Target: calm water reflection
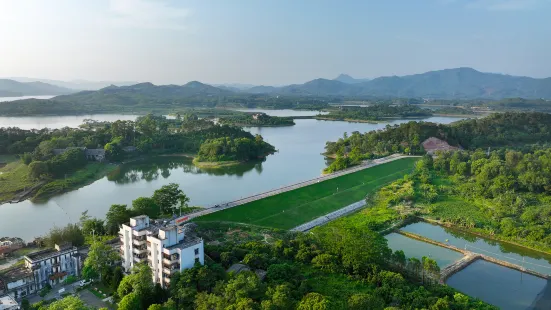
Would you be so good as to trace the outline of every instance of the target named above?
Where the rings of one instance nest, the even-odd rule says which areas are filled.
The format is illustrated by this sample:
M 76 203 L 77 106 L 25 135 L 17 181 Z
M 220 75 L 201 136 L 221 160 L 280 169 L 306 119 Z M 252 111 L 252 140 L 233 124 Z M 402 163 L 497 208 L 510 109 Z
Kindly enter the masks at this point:
M 16 204 L 5 204 L 0 206 L 0 236 L 17 236 L 27 239 L 44 234 L 55 224 L 59 226 L 78 221 L 81 213 L 88 210 L 90 215 L 103 218 L 111 204 L 129 204 L 138 197 L 149 196 L 158 188 L 171 182 L 178 183 L 191 200 L 190 205 L 209 205 L 237 199 L 319 176 L 327 161 L 322 155 L 326 141 L 333 141 L 342 136 L 344 132 L 365 131 L 384 128 L 388 123 L 376 124 L 323 121 L 305 119 L 296 121 L 296 126 L 282 127 L 250 128 L 246 130 L 263 135 L 264 139 L 275 146 L 278 152 L 270 156 L 263 162 L 225 170 L 218 172 L 197 169 L 190 164 L 189 159 L 163 157 L 142 162 L 137 162 L 122 166 L 116 174 L 106 177 L 80 189 L 54 197 L 44 204 L 38 204 L 26 201 Z M 459 119 L 448 117 L 430 117 L 427 121 L 449 123 Z M 405 123 L 408 120 L 396 120 L 389 124 Z
M 482 260 L 477 260 L 460 272 L 453 275 L 445 282 L 450 286 L 468 295 L 479 298 L 484 301 L 506 310 L 523 310 L 527 309 L 536 302 L 538 295 L 543 292 L 548 284 L 546 280 L 511 269 Z
M 430 257 L 435 260 L 440 268 L 442 268 L 464 257 L 461 253 L 438 246 L 413 239 L 407 237 L 397 233 L 392 233 L 385 236 L 388 242 L 388 246 L 394 251 L 399 250 L 403 250 L 407 258 L 412 257 L 420 260 L 424 256 Z
M 531 250 L 506 243 L 483 238 L 463 232 L 423 222 L 407 225 L 402 230 L 420 235 L 439 242 L 446 242 L 460 248 L 466 248 L 471 251 L 483 254 L 513 263 L 519 265 L 523 265 L 527 268 L 545 274 L 551 274 L 551 255 Z

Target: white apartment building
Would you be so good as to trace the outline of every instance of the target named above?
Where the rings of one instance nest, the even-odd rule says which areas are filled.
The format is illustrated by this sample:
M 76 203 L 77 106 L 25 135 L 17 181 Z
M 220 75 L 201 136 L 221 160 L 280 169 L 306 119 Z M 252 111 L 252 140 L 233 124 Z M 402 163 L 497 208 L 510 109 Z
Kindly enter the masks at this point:
M 63 245 L 55 245 L 55 249 L 48 249 L 29 254 L 24 257 L 25 262 L 24 266 L 16 266 L 3 270 L 0 275 L 0 292 L 4 292 L 18 300 L 23 297 L 36 292 L 43 288 L 47 284 L 54 286 L 60 283 L 69 275 L 80 276 L 81 261 L 80 255 L 76 247 L 68 243 Z
M 164 288 L 170 287 L 170 277 L 174 272 L 193 267 L 197 263 L 204 264 L 204 255 L 203 240 L 193 235 L 190 231 L 186 231 L 184 224 L 188 218 L 183 217 L 170 221 L 157 221 L 151 220 L 148 216 L 142 215 L 131 218 L 129 223 L 121 225 L 119 235 L 121 239 L 121 246 L 122 266 L 126 272 L 130 272 L 133 267 L 138 263 L 147 262 L 152 269 L 153 279 L 153 283 L 159 283 Z

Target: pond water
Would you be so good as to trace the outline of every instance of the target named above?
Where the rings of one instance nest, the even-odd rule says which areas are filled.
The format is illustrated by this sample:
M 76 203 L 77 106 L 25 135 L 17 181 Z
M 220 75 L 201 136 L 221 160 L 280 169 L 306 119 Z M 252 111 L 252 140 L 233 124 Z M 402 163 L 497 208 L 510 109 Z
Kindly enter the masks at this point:
M 450 286 L 470 296 L 479 298 L 504 310 L 518 310 L 533 309 L 544 310 L 543 305 L 531 308 L 531 306 L 538 303 L 538 297 L 543 297 L 546 293 L 548 281 L 534 276 L 530 275 L 489 262 L 481 260 L 477 260 L 461 271 L 451 276 L 446 282 Z
M 421 260 L 424 255 L 435 260 L 441 269 L 462 258 L 463 256 L 461 253 L 445 248 L 428 243 L 413 239 L 407 237 L 397 233 L 391 233 L 385 236 L 388 242 L 388 245 L 393 251 L 400 250 L 404 251 L 406 257 L 413 257 Z
M 41 204 L 25 201 L 15 204 L 5 204 L 0 206 L 0 236 L 17 236 L 28 240 L 44 234 L 55 225 L 61 226 L 78 221 L 81 213 L 88 210 L 90 215 L 102 218 L 112 204 L 129 204 L 138 197 L 149 196 L 158 188 L 172 182 L 177 183 L 190 198 L 190 205 L 209 205 L 237 199 L 317 177 L 326 166 L 326 160 L 322 155 L 326 141 L 333 141 L 341 137 L 346 132 L 358 131 L 363 132 L 383 128 L 388 124 L 399 124 L 410 120 L 395 120 L 388 123 L 373 124 L 330 121 L 323 121 L 312 119 L 298 119 L 295 126 L 281 127 L 247 128 L 252 133 L 262 135 L 266 141 L 274 145 L 278 152 L 270 156 L 263 162 L 217 172 L 196 169 L 187 158 L 179 157 L 161 157 L 123 165 L 119 172 L 109 177 L 105 177 L 77 190 L 56 196 Z M 460 119 L 449 117 L 429 117 L 426 121 L 449 123 Z
M 420 235 L 439 242 L 448 243 L 460 248 L 465 248 L 470 251 L 482 254 L 519 265 L 543 274 L 551 274 L 551 255 L 532 250 L 506 243 L 484 238 L 471 234 L 448 228 L 423 222 L 419 222 L 402 227 L 402 230 Z

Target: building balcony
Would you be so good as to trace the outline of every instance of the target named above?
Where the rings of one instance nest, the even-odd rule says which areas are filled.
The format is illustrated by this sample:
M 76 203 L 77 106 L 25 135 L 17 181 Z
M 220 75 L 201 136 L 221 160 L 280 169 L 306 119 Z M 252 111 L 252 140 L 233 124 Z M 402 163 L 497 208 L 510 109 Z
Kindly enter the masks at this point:
M 140 254 L 148 252 L 146 251 L 148 250 L 144 247 L 134 247 L 133 249 L 133 253 L 136 254 Z
M 134 240 L 132 241 L 133 245 L 137 246 L 141 246 L 144 245 L 144 247 L 146 243 L 145 239 L 143 240 L 132 239 Z

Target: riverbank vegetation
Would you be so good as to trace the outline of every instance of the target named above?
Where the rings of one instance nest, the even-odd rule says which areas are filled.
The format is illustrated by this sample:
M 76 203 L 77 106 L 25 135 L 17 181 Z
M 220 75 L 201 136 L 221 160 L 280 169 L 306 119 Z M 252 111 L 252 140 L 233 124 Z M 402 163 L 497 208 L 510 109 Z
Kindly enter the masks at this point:
M 317 117 L 321 119 L 334 120 L 359 121 L 377 121 L 385 119 L 398 118 L 411 118 L 432 116 L 433 112 L 430 110 L 420 108 L 414 105 L 397 105 L 378 104 L 367 107 L 347 106 L 340 106 L 338 110 L 331 110 L 330 113 Z
M 252 114 L 248 113 L 235 116 L 223 117 L 219 119 L 219 123 L 222 124 L 238 126 L 247 127 L 269 127 L 290 126 L 295 125 L 293 119 L 289 117 L 282 117 L 270 116 L 264 113 L 254 113 Z
M 551 210 L 548 205 L 551 200 L 549 182 L 551 178 L 548 174 L 551 169 L 551 149 L 545 148 L 524 152 L 502 149 L 492 152 L 489 156 L 481 150 L 472 152 L 441 153 L 433 160 L 427 158 L 421 162 L 417 168 L 421 176 L 416 187 L 421 196 L 427 190 L 433 193 L 434 198 L 423 202 L 423 214 L 430 218 L 491 237 L 509 241 L 536 249 L 551 252 L 551 222 L 548 215 Z
M 417 158 L 405 158 L 376 166 L 353 173 L 331 179 L 262 199 L 200 217 L 196 221 L 219 221 L 243 223 L 285 229 L 289 229 L 361 200 L 368 194 L 385 184 L 400 178 L 411 171 Z
M 326 154 L 335 154 L 342 157 L 348 157 L 352 154 L 358 154 L 363 157 L 369 158 L 373 156 L 383 156 L 395 153 L 416 154 L 426 154 L 422 144 L 428 138 L 435 137 L 443 140 L 453 146 L 473 150 L 477 148 L 512 146 L 520 146 L 536 143 L 544 143 L 551 142 L 551 115 L 546 113 L 511 113 L 496 113 L 483 118 L 463 120 L 446 125 L 427 122 L 411 122 L 392 126 L 388 124 L 384 130 L 371 131 L 363 134 L 356 131 L 349 136 L 345 134 L 339 141 L 326 143 Z M 355 162 L 342 160 L 344 164 L 339 166 L 344 169 Z
M 56 194 L 76 188 L 96 179 L 115 168 L 105 163 L 90 161 L 84 153 L 89 149 L 96 149 L 97 154 L 105 154 L 105 160 L 112 162 L 120 162 L 137 156 L 179 153 L 199 154 L 198 161 L 218 162 L 235 160 L 241 162 L 264 157 L 274 152 L 276 148 L 265 142 L 259 134 L 255 136 L 240 128 L 224 125 L 217 125 L 208 120 L 200 119 L 195 115 L 189 114 L 173 119 L 151 115 L 140 117 L 135 121 L 97 122 L 89 119 L 82 128 L 72 128 L 32 130 L 24 130 L 17 128 L 0 128 L 0 154 L 19 155 L 23 164 L 12 164 L 3 168 L 0 182 L 8 184 L 0 189 L 0 195 L 5 201 L 21 195 L 18 199 L 23 199 L 31 194 L 23 191 L 36 186 L 37 198 L 44 199 Z M 97 159 L 103 161 L 103 155 Z M 37 189 L 43 184 L 43 188 Z
M 87 278 L 99 279 L 113 293 L 113 297 L 120 310 L 191 309 L 317 309 L 321 310 L 360 309 L 382 310 L 387 309 L 455 309 L 459 310 L 476 309 L 492 310 L 496 308 L 429 280 L 437 269 L 432 259 L 426 258 L 422 261 L 408 260 L 401 251 L 391 252 L 383 236 L 367 228 L 358 229 L 345 226 L 334 226 L 330 229 L 317 228 L 313 234 L 292 234 L 274 230 L 253 228 L 237 224 L 230 227 L 224 224 L 214 225 L 199 223 L 197 233 L 205 239 L 205 266 L 198 265 L 171 275 L 169 288 L 165 290 L 152 283 L 152 270 L 147 264 L 138 264 L 130 275 L 123 275 L 119 267 L 110 266 L 109 262 L 116 259 L 116 252 L 110 247 L 96 243 L 92 245 L 88 257 L 84 263 L 83 275 Z M 66 308 L 70 303 L 72 309 L 87 309 L 83 302 L 76 297 L 67 297 L 45 308 L 53 310 L 63 304 Z M 252 271 L 226 272 L 227 268 L 238 262 L 246 264 Z M 219 241 L 218 236 L 235 234 L 241 237 L 208 245 L 213 241 Z M 409 261 L 413 272 L 405 272 Z M 266 275 L 260 278 L 261 273 Z

